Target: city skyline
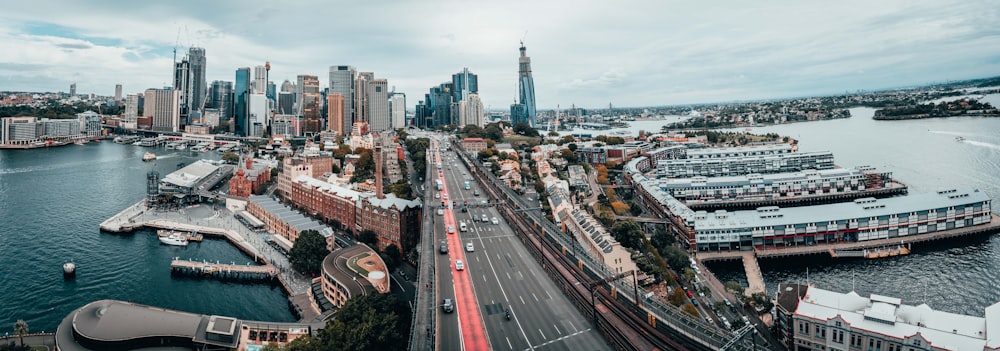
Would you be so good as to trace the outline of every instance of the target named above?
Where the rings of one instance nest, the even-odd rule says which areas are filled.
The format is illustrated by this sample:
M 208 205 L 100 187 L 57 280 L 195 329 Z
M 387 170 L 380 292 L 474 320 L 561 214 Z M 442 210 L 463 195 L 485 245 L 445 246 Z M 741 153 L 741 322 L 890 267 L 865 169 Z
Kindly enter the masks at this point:
M 625 4 L 507 3 L 449 6 L 447 11 L 433 12 L 421 4 L 364 4 L 349 9 L 316 3 L 314 11 L 295 11 L 267 6 L 236 6 L 230 2 L 203 4 L 194 10 L 180 6 L 150 6 L 146 4 L 77 4 L 9 3 L 0 23 L 0 44 L 21 49 L 0 58 L 0 73 L 6 91 L 66 91 L 71 83 L 77 83 L 79 93 L 113 96 L 115 84 L 122 83 L 125 95 L 170 85 L 173 49 L 186 53 L 189 46 L 205 47 L 207 63 L 206 81 L 233 80 L 232 72 L 240 67 L 252 67 L 271 61 L 270 81 L 294 80 L 298 75 L 326 76 L 330 66 L 348 64 L 388 79 L 395 90 L 416 96 L 463 66 L 478 73 L 481 100 L 493 110 L 502 110 L 518 97 L 517 47 L 523 38 L 531 53 L 538 109 L 574 105 L 583 107 L 667 105 L 831 94 L 991 76 L 1000 71 L 999 31 L 991 26 L 1000 10 L 986 1 L 799 4 L 761 3 L 750 9 L 721 5 L 651 3 L 638 1 Z M 329 12 L 345 10 L 356 14 L 313 33 L 281 23 L 323 23 Z M 373 15 L 398 19 L 377 30 L 357 31 L 358 22 Z M 242 26 L 247 17 L 259 25 Z M 412 109 L 419 99 L 409 99 L 407 108 Z

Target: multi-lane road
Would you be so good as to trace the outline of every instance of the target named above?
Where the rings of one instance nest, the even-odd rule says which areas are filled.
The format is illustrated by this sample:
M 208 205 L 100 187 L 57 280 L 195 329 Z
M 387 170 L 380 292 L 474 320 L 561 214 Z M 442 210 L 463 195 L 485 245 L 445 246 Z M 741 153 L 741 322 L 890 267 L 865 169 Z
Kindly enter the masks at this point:
M 433 142 L 432 146 L 435 160 L 440 161 L 442 167 L 439 171 L 436 164 L 428 164 L 428 168 L 433 168 L 436 178 L 428 179 L 427 186 L 436 187 L 434 179 L 441 179 L 444 187 L 434 199 L 427 199 L 425 210 L 434 212 L 433 227 L 436 259 L 435 276 L 438 300 L 437 317 L 438 322 L 437 350 L 478 350 L 482 349 L 503 350 L 606 350 L 611 348 L 593 326 L 591 321 L 577 310 L 563 294 L 524 247 L 521 241 L 495 209 L 485 204 L 489 199 L 452 152 L 440 150 L 442 143 Z M 454 312 L 445 312 L 440 305 L 445 297 L 455 302 Z M 464 270 L 456 270 L 456 260 L 463 260 Z M 439 216 L 437 211 L 443 203 L 447 204 Z M 442 244 L 447 248 L 447 253 L 440 253 Z M 466 180 L 470 183 L 470 189 L 465 189 Z M 463 221 L 467 230 L 461 231 Z M 509 320 L 505 312 L 510 311 Z M 485 214 L 487 221 L 481 221 Z M 467 247 L 471 242 L 472 250 Z

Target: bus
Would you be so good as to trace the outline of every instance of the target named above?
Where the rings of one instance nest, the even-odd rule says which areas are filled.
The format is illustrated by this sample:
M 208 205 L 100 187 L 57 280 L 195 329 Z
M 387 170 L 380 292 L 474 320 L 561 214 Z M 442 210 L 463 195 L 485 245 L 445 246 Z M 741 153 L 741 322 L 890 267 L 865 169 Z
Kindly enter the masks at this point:
M 465 190 L 469 190 L 471 189 L 471 185 L 469 181 L 465 181 L 464 184 L 464 188 Z

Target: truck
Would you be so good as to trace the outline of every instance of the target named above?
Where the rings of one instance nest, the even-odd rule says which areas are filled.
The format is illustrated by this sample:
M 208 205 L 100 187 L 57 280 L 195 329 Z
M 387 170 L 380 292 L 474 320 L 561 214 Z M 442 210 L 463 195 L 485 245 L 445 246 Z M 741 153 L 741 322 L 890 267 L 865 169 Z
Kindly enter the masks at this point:
M 471 185 L 469 181 L 465 181 L 464 184 L 464 188 L 465 190 L 469 190 L 471 189 Z

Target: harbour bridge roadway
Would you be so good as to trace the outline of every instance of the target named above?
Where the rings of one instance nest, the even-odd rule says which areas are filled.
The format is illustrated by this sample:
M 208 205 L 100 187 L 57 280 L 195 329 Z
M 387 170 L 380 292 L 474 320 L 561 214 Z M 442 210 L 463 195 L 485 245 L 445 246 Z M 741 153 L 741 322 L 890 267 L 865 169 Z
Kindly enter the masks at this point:
M 489 200 L 486 193 L 471 178 L 468 171 L 452 152 L 440 152 L 439 146 L 435 150 L 442 165 L 440 172 L 435 171 L 445 186 L 440 199 L 428 200 L 429 210 L 435 211 L 435 230 L 436 250 L 444 243 L 448 248 L 448 254 L 437 253 L 437 275 L 439 300 L 455 296 L 458 305 L 454 313 L 446 313 L 441 308 L 437 309 L 439 325 L 438 350 L 459 350 L 463 345 L 465 350 L 607 350 L 612 349 L 598 331 L 594 330 L 591 320 L 580 313 L 562 293 L 528 252 L 513 231 L 495 209 L 483 203 Z M 476 336 L 467 329 L 479 327 L 484 343 L 469 338 Z M 463 271 L 456 271 L 454 261 L 462 259 L 465 267 Z M 441 207 L 443 201 L 446 205 L 442 216 L 436 215 L 437 208 Z M 461 222 L 466 223 L 467 231 L 461 231 Z M 448 234 L 448 226 L 453 226 L 454 234 Z M 510 320 L 506 318 L 505 310 L 511 311 Z M 470 181 L 470 189 L 463 188 L 466 181 Z M 465 251 L 471 242 L 473 251 Z M 482 221 L 485 214 L 487 221 Z

